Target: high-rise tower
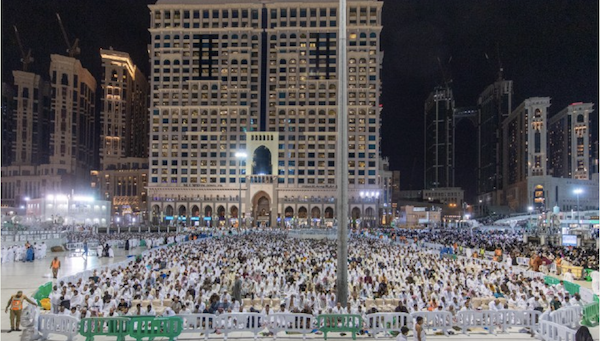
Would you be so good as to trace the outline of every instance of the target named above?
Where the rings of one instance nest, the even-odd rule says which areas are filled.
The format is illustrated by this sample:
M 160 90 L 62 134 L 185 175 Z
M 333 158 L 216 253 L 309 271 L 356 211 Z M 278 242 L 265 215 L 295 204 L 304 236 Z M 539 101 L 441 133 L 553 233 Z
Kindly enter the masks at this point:
M 92 171 L 92 186 L 99 194 L 100 198 L 111 201 L 112 205 L 111 213 L 115 224 L 132 225 L 142 222 L 144 218 L 138 213 L 145 212 L 147 208 L 148 150 L 148 129 L 149 125 L 148 102 L 148 83 L 145 77 L 132 61 L 128 53 L 107 49 L 101 49 L 100 53 L 102 61 L 103 73 L 101 99 L 101 153 L 100 169 Z
M 550 118 L 548 123 L 549 127 L 549 160 L 551 172 L 554 177 L 584 180 L 589 180 L 591 175 L 590 162 L 590 154 L 592 149 L 590 143 L 590 116 L 593 111 L 593 103 L 573 103 L 562 110 Z
M 424 133 L 425 137 L 424 170 L 425 168 L 424 189 L 454 187 L 453 167 L 454 157 L 454 147 L 453 143 L 454 127 L 454 122 L 453 118 L 454 110 L 454 100 L 451 86 L 447 85 L 435 88 L 426 101 L 424 111 L 425 115 L 425 128 Z
M 155 220 L 175 219 L 206 224 L 236 224 L 239 216 L 238 191 L 242 187 L 242 212 L 253 221 L 273 224 L 324 224 L 334 219 L 336 178 L 337 56 L 337 1 L 293 1 L 287 0 L 258 3 L 236 0 L 219 1 L 205 0 L 192 3 L 175 0 L 162 0 L 151 6 L 151 88 L 150 177 L 149 188 L 151 200 L 150 207 Z M 374 225 L 383 181 L 380 171 L 380 73 L 383 54 L 380 50 L 381 14 L 382 2 L 373 0 L 352 1 L 348 2 L 348 48 L 349 184 L 351 208 L 349 214 L 363 222 L 369 218 Z M 247 158 L 242 160 L 235 157 L 237 151 L 245 151 Z
M 503 155 L 502 122 L 507 118 L 512 111 L 513 84 L 511 80 L 504 80 L 501 75 L 497 81 L 490 85 L 479 95 L 478 104 L 478 167 L 477 189 L 478 195 L 489 195 L 490 202 L 486 203 L 489 205 L 497 205 L 500 200 L 498 196 L 503 187 Z

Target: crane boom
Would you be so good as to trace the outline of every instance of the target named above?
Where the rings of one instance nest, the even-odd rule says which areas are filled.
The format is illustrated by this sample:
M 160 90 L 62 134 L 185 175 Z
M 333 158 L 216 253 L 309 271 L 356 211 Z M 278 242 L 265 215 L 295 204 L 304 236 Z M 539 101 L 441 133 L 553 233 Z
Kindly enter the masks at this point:
M 25 54 L 23 46 L 20 37 L 17 27 L 13 25 L 17 41 L 21 54 L 21 61 L 23 64 L 23 71 L 27 71 L 29 63 L 30 64 L 34 60 L 32 56 L 31 55 L 31 49 L 28 50 L 27 54 Z
M 79 55 L 80 51 L 79 47 L 78 46 L 79 40 L 77 37 L 72 45 L 69 40 L 65 29 L 60 16 L 57 12 L 56 14 L 63 37 L 67 46 L 67 50 L 66 51 L 69 56 L 72 57 Z

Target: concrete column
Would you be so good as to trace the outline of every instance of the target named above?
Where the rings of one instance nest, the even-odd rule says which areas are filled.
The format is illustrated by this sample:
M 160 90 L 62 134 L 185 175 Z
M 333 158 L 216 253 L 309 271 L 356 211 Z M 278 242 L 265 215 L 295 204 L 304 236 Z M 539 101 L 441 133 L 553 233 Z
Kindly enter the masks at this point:
M 338 172 L 337 177 L 337 189 L 338 203 L 337 207 L 338 219 L 337 267 L 336 274 L 337 300 L 345 307 L 348 296 L 348 281 L 347 277 L 348 267 L 347 261 L 348 255 L 347 237 L 348 233 L 348 188 L 349 184 L 348 175 L 348 127 L 347 104 L 348 83 L 347 66 L 347 32 L 346 28 L 347 24 L 347 10 L 346 6 L 347 0 L 339 0 L 339 15 L 338 52 L 338 94 L 337 131 L 338 135 L 337 144 L 336 167 Z

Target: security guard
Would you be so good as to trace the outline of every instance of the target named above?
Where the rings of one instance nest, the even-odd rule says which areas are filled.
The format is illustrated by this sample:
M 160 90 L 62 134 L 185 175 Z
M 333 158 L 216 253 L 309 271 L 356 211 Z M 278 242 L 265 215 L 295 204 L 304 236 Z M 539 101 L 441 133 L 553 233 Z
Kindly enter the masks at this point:
M 21 331 L 20 327 L 20 323 L 21 315 L 23 308 L 23 301 L 25 300 L 36 307 L 38 305 L 27 297 L 23 295 L 22 291 L 18 291 L 16 295 L 11 296 L 6 307 L 5 312 L 9 312 L 8 311 L 10 307 L 10 319 L 11 329 L 9 333 L 13 331 Z

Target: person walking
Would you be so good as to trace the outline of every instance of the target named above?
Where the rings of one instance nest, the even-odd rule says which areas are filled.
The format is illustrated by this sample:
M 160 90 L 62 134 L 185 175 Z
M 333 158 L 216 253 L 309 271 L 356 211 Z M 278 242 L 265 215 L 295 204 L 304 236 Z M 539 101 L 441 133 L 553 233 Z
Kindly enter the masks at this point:
M 86 260 L 88 256 L 88 246 L 87 241 L 84 241 L 83 246 L 83 251 L 82 258 L 83 256 Z
M 56 279 L 58 274 L 59 268 L 60 270 L 61 265 L 60 260 L 59 262 L 58 257 L 54 257 L 54 259 L 52 260 L 50 268 L 52 269 L 53 278 Z
M 236 274 L 233 288 L 233 296 L 236 300 L 238 302 L 242 302 L 242 288 L 243 284 L 239 274 Z
M 17 331 L 21 331 L 20 326 L 21 315 L 23 308 L 23 301 L 25 300 L 36 307 L 38 305 L 33 301 L 24 295 L 20 289 L 16 295 L 11 296 L 5 309 L 5 313 L 8 313 L 10 307 L 10 319 L 11 329 L 7 332 Z

